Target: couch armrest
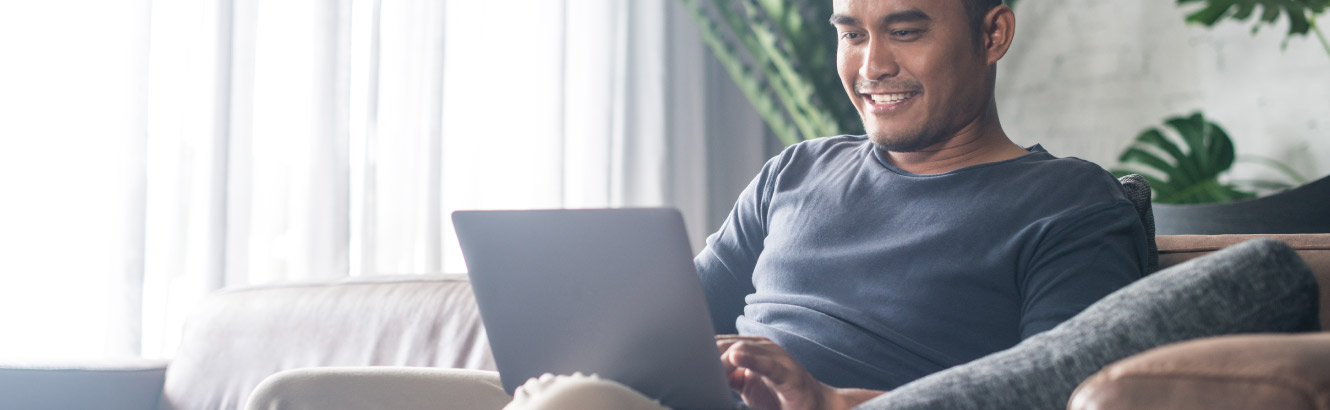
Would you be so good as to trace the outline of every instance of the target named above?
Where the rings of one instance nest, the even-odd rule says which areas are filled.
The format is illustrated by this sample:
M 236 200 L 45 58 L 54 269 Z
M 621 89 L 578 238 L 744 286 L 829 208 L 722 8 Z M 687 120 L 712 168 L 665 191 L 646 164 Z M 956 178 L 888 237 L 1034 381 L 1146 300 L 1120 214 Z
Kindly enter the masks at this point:
M 1207 409 L 1212 410 L 1265 409 L 1310 410 L 1330 410 L 1330 332 L 1299 335 L 1247 335 L 1210 338 L 1159 347 L 1112 364 L 1086 380 L 1073 394 L 1068 408 L 1072 410 L 1162 409 L 1175 410 Z
M 155 410 L 162 390 L 167 361 L 132 359 L 134 360 L 98 361 L 76 363 L 28 362 L 0 362 L 0 407 L 19 409 L 42 409 Z

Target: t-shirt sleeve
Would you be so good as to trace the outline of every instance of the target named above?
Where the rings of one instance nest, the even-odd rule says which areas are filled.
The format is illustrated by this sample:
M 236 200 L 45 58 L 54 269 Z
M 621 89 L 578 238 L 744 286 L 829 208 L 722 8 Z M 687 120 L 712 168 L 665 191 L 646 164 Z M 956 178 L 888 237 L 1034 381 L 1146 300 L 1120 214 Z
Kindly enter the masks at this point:
M 1075 315 L 1098 300 L 1140 278 L 1145 272 L 1146 244 L 1145 231 L 1133 207 L 1127 201 L 1116 201 L 1087 209 L 1070 210 L 1056 217 L 1040 240 L 1021 284 L 1023 300 L 1021 326 L 1021 337 L 1026 338 L 1051 328 Z
M 756 292 L 752 283 L 752 275 L 758 258 L 763 250 L 766 233 L 766 206 L 771 182 L 777 169 L 780 156 L 768 161 L 760 172 L 741 193 L 736 203 L 719 230 L 707 238 L 705 247 L 695 258 L 695 264 L 699 273 L 716 334 L 737 334 L 736 319 L 743 313 L 746 295 Z

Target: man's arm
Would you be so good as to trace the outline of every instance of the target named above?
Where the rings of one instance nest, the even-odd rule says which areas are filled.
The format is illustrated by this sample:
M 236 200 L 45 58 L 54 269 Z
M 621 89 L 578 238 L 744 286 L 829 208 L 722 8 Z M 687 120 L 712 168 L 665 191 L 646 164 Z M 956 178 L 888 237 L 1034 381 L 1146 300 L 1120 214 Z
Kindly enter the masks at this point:
M 752 282 L 752 274 L 758 258 L 763 250 L 767 230 L 766 225 L 767 196 L 781 157 L 777 156 L 766 163 L 761 171 L 741 193 L 732 210 L 719 230 L 707 238 L 707 245 L 694 259 L 702 284 L 715 330 L 717 334 L 737 334 L 735 319 L 744 313 L 744 298 L 755 291 Z
M 1021 284 L 1023 305 L 1020 332 L 1023 339 L 1052 328 L 1073 316 L 1103 297 L 1141 278 L 1146 266 L 1146 241 L 1144 229 L 1134 208 L 1126 201 L 1110 203 L 1069 213 L 1052 224 L 1041 240 L 1022 277 Z

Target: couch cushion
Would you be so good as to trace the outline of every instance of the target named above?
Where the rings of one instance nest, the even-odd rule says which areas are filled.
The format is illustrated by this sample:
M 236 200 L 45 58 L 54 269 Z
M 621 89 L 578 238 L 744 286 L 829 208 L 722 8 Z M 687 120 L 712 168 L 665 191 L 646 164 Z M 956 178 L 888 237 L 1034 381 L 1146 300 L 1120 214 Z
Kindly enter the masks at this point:
M 1259 237 L 1271 238 L 1286 243 L 1297 251 L 1300 257 L 1306 262 L 1316 275 L 1321 294 L 1320 303 L 1320 316 L 1323 329 L 1330 329 L 1330 232 L 1321 234 L 1223 235 L 1163 235 L 1156 238 L 1159 250 L 1159 263 L 1161 269 L 1198 257 L 1235 244 Z
M 187 324 L 177 355 L 168 369 L 160 407 L 164 409 L 230 409 L 243 407 L 251 391 L 267 376 L 288 369 L 333 366 L 417 366 L 495 370 L 495 366 L 469 284 L 464 275 L 413 276 L 359 278 L 335 282 L 250 287 L 221 291 L 209 296 Z

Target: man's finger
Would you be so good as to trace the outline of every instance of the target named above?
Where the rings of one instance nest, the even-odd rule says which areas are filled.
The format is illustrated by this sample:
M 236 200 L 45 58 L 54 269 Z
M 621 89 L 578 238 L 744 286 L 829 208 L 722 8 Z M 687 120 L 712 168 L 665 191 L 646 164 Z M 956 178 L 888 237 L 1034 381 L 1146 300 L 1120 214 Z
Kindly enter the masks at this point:
M 756 342 L 762 340 L 766 340 L 765 338 L 734 335 L 716 335 L 715 341 L 719 351 L 723 352 L 735 343 L 742 341 Z
M 735 391 L 740 391 L 744 388 L 746 371 L 741 368 L 726 369 L 727 380 L 730 388 Z
M 765 345 L 779 348 L 773 341 L 764 337 L 756 336 L 722 335 L 718 335 L 715 339 L 718 350 L 723 353 L 725 351 L 735 344 L 740 342 L 757 345 Z
M 733 363 L 728 357 L 727 347 L 726 350 L 723 350 L 720 357 L 724 370 L 727 374 L 735 371 L 737 367 Z
M 766 337 L 758 336 L 726 335 L 718 335 L 714 337 L 718 344 L 725 343 L 731 343 L 741 341 L 775 343 Z
M 766 378 L 776 384 L 782 384 L 786 382 L 791 370 L 793 359 L 782 350 L 774 350 L 765 345 L 759 344 L 751 344 L 747 342 L 737 342 L 726 351 L 725 358 L 726 365 L 750 370 Z
M 714 336 L 716 339 L 741 340 L 770 340 L 763 336 L 756 336 L 733 334 L 722 334 Z

